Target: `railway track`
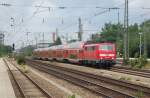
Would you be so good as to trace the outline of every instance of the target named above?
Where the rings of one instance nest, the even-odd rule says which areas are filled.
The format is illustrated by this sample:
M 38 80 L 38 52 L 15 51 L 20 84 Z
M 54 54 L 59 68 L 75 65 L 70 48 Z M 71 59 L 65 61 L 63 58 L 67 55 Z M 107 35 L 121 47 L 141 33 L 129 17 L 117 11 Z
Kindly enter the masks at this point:
M 37 69 L 53 75 L 57 77 L 61 78 L 75 84 L 85 88 L 93 92 L 101 95 L 105 97 L 106 98 L 138 98 L 138 93 L 141 92 L 143 93 L 143 97 L 140 98 L 150 98 L 150 88 L 141 86 L 139 85 L 134 84 L 120 80 L 117 80 L 101 76 L 91 74 L 75 70 L 62 67 L 51 65 L 46 63 L 40 62 L 39 61 L 27 60 L 27 64 Z
M 132 69 L 132 68 L 118 66 L 115 66 L 110 69 L 110 70 L 114 72 L 116 72 L 128 74 L 132 75 L 139 76 L 147 78 L 150 78 L 150 71 L 148 70 Z
M 114 66 L 110 69 L 108 70 L 111 71 L 121 73 L 128 74 L 132 75 L 139 76 L 147 78 L 150 78 L 150 70 L 147 70 L 135 69 L 128 67 L 118 66 Z M 39 59 L 39 61 L 40 61 L 40 60 Z
M 41 87 L 33 80 L 28 75 L 23 72 L 18 68 L 15 66 L 11 64 L 7 60 L 3 59 L 8 68 L 9 71 L 11 75 L 13 80 L 14 80 L 16 85 L 17 85 L 17 89 L 18 88 L 21 95 L 21 98 L 52 98 L 51 95 L 50 96 L 48 92 L 47 92 Z

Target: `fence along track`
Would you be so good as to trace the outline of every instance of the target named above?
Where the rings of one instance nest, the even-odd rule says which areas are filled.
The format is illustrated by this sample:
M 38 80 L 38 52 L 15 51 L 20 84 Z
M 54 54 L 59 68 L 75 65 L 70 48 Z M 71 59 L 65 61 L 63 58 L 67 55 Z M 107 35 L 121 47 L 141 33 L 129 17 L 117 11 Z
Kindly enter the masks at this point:
M 9 65 L 7 60 L 3 59 L 5 63 L 8 68 L 9 72 L 10 72 L 12 77 L 14 78 L 12 79 L 16 82 L 15 83 L 17 86 L 20 92 L 22 97 L 25 98 L 52 98 L 50 94 L 41 87 L 28 76 L 24 73 L 18 68 L 15 66 L 14 67 L 18 70 L 14 70 L 10 69 Z
M 136 93 L 140 90 L 142 90 L 144 92 L 145 96 L 144 98 L 149 98 L 150 94 L 149 89 L 150 91 L 150 88 L 146 88 L 136 85 L 128 83 L 121 81 L 108 78 L 100 76 L 97 76 L 92 74 L 86 73 L 79 71 L 65 68 L 56 66 L 48 66 L 51 64 L 46 64 L 38 61 L 34 61 L 28 60 L 28 64 L 38 69 L 46 72 L 50 74 L 52 74 L 60 78 L 62 78 L 68 81 L 83 87 L 97 93 L 106 96 L 104 97 L 115 98 L 134 98 Z M 125 88 L 129 90 L 131 92 L 125 93 L 127 92 L 122 92 L 116 89 L 111 89 L 111 86 L 115 87 L 114 86 L 114 85 L 119 87 L 117 88 Z M 134 91 L 134 94 L 131 94 L 132 91 Z M 105 84 L 105 86 L 104 86 L 100 84 Z M 94 88 L 95 90 L 92 89 Z M 34 66 L 35 65 L 37 66 Z M 80 82 L 77 82 L 78 81 Z

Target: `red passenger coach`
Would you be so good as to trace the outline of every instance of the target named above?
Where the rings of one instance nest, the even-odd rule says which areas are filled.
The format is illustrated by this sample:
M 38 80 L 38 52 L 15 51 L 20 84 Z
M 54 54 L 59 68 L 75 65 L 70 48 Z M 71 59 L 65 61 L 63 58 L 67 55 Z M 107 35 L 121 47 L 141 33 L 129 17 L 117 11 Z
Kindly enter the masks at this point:
M 64 45 L 58 45 L 56 48 L 55 52 L 56 56 L 55 54 L 55 59 L 60 61 L 64 59 L 63 56 L 64 58 L 63 54 L 64 50 Z
M 83 42 L 76 42 L 74 43 L 73 43 L 65 45 L 60 45 L 54 46 L 47 48 L 42 48 L 34 50 L 33 54 L 34 58 L 43 59 L 47 59 L 63 61 L 74 62 L 78 63 L 85 64 L 93 65 L 101 67 L 111 67 L 114 63 L 115 65 L 116 59 L 116 49 L 115 44 L 111 43 L 103 43 L 91 44 L 87 44 Z
M 84 51 L 83 53 L 84 42 L 77 42 L 69 44 L 68 44 L 64 50 L 64 59 L 70 62 L 74 62 L 78 63 L 79 62 L 84 58 L 84 53 L 83 55 Z
M 37 59 L 46 59 L 44 60 L 48 59 L 49 55 L 48 50 L 48 48 L 38 48 L 40 49 L 35 49 L 33 52 L 33 57 Z

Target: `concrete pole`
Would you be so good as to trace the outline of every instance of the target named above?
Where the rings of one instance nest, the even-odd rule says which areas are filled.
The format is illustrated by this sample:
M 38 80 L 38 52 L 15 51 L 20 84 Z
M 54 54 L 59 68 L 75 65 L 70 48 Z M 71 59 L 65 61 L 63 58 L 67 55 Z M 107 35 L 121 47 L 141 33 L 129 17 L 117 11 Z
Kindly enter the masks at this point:
M 79 18 L 79 30 L 78 37 L 79 41 L 82 41 L 83 30 L 83 26 L 81 20 L 81 18 Z
M 129 59 L 129 39 L 128 26 L 128 0 L 125 0 L 125 4 L 124 17 L 124 63 L 128 63 L 127 62 Z
M 144 23 L 144 29 L 143 27 L 144 31 L 143 35 L 144 33 L 144 55 L 147 59 L 147 35 L 148 29 L 146 25 L 146 23 Z

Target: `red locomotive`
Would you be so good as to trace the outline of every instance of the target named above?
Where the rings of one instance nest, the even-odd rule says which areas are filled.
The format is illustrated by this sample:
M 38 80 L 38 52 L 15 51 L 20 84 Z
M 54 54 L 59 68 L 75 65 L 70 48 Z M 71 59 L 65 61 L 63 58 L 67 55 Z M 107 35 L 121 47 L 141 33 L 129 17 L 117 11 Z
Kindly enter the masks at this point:
M 74 62 L 82 64 L 88 64 L 97 66 L 102 67 L 111 67 L 114 63 L 115 65 L 116 59 L 116 49 L 115 44 L 111 43 L 101 43 L 91 44 L 87 44 L 83 42 L 77 42 L 73 43 L 65 45 L 60 45 L 54 46 L 47 48 L 43 48 L 35 49 L 33 52 L 33 57 L 39 59 L 52 60 L 65 61 L 70 62 Z

